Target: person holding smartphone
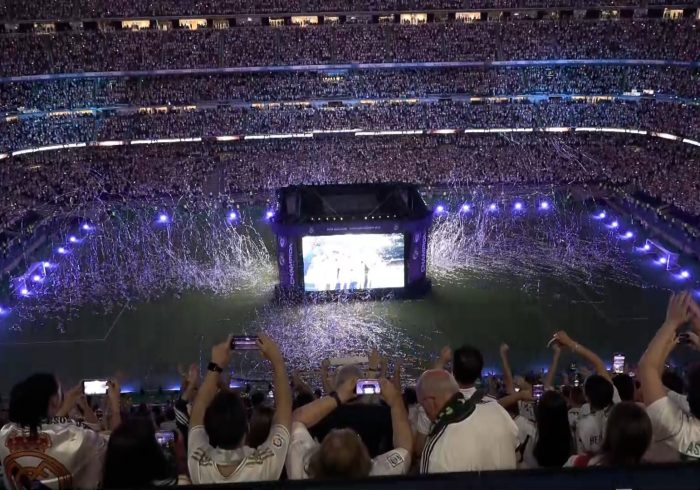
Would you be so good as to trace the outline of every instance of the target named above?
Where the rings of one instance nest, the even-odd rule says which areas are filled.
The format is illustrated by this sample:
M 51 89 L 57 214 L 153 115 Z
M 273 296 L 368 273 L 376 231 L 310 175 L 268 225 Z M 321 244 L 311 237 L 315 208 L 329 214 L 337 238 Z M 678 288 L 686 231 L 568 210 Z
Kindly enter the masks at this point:
M 203 484 L 277 480 L 282 472 L 289 444 L 292 413 L 292 395 L 283 357 L 276 343 L 265 334 L 260 334 L 256 343 L 261 353 L 272 365 L 276 408 L 269 433 L 264 443 L 256 448 L 245 446 L 248 424 L 246 410 L 239 394 L 228 390 L 219 390 L 220 375 L 229 364 L 232 352 L 232 335 L 226 341 L 213 347 L 207 373 L 194 401 L 190 419 L 191 427 L 188 440 L 188 465 L 192 484 Z

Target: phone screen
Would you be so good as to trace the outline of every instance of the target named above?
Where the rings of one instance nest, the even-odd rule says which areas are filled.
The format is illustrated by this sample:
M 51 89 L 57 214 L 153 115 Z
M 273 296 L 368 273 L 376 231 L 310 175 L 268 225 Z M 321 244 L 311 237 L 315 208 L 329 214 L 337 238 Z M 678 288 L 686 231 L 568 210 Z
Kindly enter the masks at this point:
M 159 444 L 163 447 L 167 447 L 175 442 L 175 433 L 172 431 L 157 431 L 156 434 L 156 439 Z
M 377 394 L 381 393 L 380 385 L 378 379 L 361 379 L 357 381 L 356 388 L 356 395 L 366 395 Z
M 108 387 L 107 380 L 84 380 L 83 385 L 84 395 L 106 395 Z
M 615 354 L 613 358 L 613 372 L 616 374 L 620 374 L 624 372 L 625 360 L 625 356 L 622 354 Z
M 257 350 L 258 348 L 257 342 L 258 338 L 257 336 L 248 336 L 240 335 L 238 336 L 233 336 L 231 342 L 230 346 L 231 350 Z
M 544 392 L 544 386 L 541 384 L 535 384 L 537 385 L 533 385 L 532 393 L 533 397 L 535 400 L 539 400 L 542 396 Z

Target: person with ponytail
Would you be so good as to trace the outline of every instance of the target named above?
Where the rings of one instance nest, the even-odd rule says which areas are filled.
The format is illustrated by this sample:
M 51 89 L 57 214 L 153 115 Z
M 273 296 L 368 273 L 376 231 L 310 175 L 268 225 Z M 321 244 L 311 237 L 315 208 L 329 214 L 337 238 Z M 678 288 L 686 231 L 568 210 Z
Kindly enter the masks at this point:
M 107 445 L 105 437 L 67 417 L 83 393 L 82 383 L 64 394 L 59 383 L 53 374 L 39 373 L 30 376 L 13 387 L 10 395 L 9 422 L 0 429 L 0 459 L 3 463 L 2 472 L 6 488 L 27 488 L 39 485 L 60 488 L 96 488 L 100 483 L 104 456 Z M 111 423 L 113 429 L 120 424 L 119 385 L 111 380 L 107 394 L 113 415 Z

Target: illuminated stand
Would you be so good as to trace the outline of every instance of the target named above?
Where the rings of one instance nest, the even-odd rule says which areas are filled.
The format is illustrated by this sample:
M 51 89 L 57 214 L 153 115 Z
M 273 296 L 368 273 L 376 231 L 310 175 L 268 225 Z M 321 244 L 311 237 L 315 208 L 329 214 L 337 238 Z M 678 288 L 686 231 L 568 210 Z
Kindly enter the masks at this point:
M 280 298 L 300 299 L 306 296 L 331 299 L 341 296 L 364 298 L 382 297 L 392 293 L 396 297 L 421 297 L 430 290 L 430 282 L 426 275 L 427 248 L 433 213 L 427 207 L 415 186 L 403 184 L 364 184 L 356 185 L 295 186 L 279 189 L 276 213 L 267 215 L 276 236 L 279 283 L 276 291 Z

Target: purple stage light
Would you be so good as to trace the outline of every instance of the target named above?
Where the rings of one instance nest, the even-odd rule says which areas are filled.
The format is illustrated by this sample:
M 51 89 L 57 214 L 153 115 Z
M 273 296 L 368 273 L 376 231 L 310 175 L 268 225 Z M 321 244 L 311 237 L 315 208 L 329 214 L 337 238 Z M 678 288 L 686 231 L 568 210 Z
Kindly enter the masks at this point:
M 20 289 L 20 295 L 25 297 L 29 295 L 29 291 L 26 287 L 22 287 L 24 288 Z
M 435 212 L 438 213 L 444 213 L 445 211 L 445 209 L 443 205 L 437 205 L 435 209 Z
M 470 212 L 471 208 L 470 205 L 466 204 L 463 204 L 461 208 L 461 210 L 463 213 L 467 213 Z
M 67 252 L 67 250 L 63 247 L 58 247 L 57 252 L 60 254 L 66 254 Z
M 228 218 L 228 219 L 232 221 L 237 219 L 237 213 L 232 211 L 232 212 L 229 213 Z
M 88 232 L 93 230 L 93 227 L 86 223 L 82 225 L 82 228 L 83 230 Z
M 634 233 L 630 231 L 628 231 L 622 236 L 626 239 L 629 239 L 633 237 L 634 235 Z
M 648 243 L 645 243 L 642 248 L 645 251 L 649 251 L 651 247 L 650 246 Z
M 521 202 L 515 202 L 514 206 L 514 210 L 517 211 L 519 211 L 523 209 L 523 203 Z
M 618 221 L 614 220 L 616 221 L 613 221 L 610 225 L 611 228 L 617 228 L 619 225 Z
M 659 263 L 662 264 L 666 264 L 668 260 L 666 257 L 660 257 L 659 259 Z
M 41 282 L 42 278 L 39 274 L 35 274 L 34 276 L 33 274 L 32 280 L 35 282 Z
M 42 266 L 45 268 L 49 268 L 51 267 L 51 263 L 47 261 L 43 261 L 45 262 L 42 262 Z
M 5 315 L 8 311 L 7 309 L 1 306 L 0 307 L 0 316 Z
M 69 238 L 69 242 L 72 243 L 76 243 L 78 241 L 76 237 L 74 236 L 70 236 Z
M 488 209 L 491 211 L 496 211 L 497 209 L 497 205 L 495 203 L 491 203 L 493 204 L 490 204 Z
M 543 210 L 548 210 L 550 207 L 550 205 L 548 201 L 542 201 L 540 204 L 540 209 Z
M 601 211 L 600 213 L 596 215 L 596 218 L 599 219 L 604 219 L 607 215 L 605 211 Z
M 270 210 L 269 209 L 266 213 L 266 219 L 271 219 L 274 215 L 275 214 L 274 211 Z
M 165 214 L 163 213 L 159 215 L 158 220 L 161 223 L 167 223 L 169 222 L 169 218 L 167 214 Z
M 682 270 L 680 273 L 680 277 L 684 279 L 686 279 L 690 277 L 690 275 L 689 271 L 685 270 Z

